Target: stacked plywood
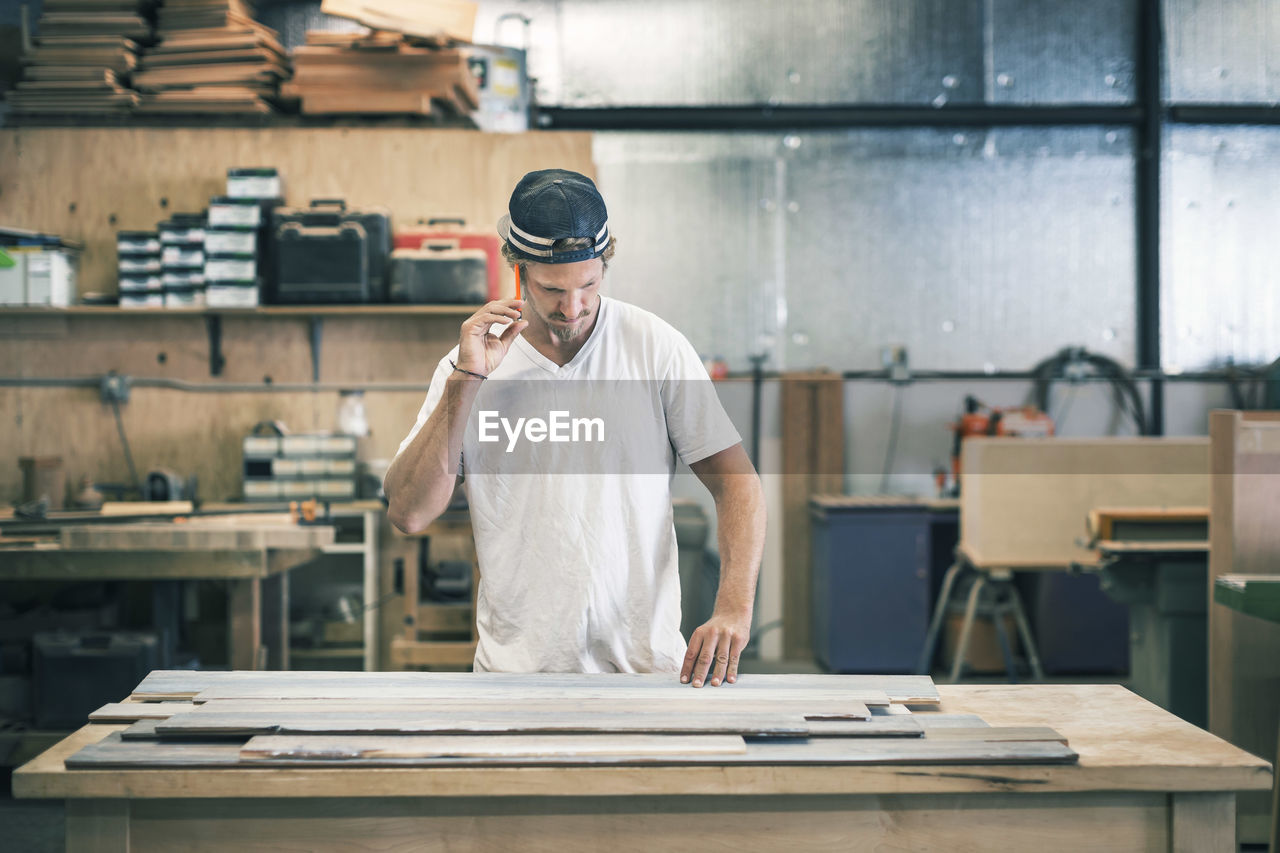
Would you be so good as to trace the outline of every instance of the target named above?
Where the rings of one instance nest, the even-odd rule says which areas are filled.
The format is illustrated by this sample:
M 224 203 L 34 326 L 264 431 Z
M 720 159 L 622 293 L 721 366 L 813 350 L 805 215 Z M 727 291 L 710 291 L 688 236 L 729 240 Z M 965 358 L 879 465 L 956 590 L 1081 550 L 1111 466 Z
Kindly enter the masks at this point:
M 1058 733 L 1048 728 L 993 728 L 971 715 L 915 714 L 903 703 L 936 707 L 939 697 L 929 678 L 914 676 L 743 676 L 735 685 L 695 690 L 666 675 L 615 675 L 263 672 L 156 672 L 143 681 L 128 703 L 108 705 L 91 715 L 94 723 L 132 723 L 67 758 L 67 768 L 209 766 L 369 765 L 416 766 L 575 764 L 851 764 L 1068 763 L 1077 757 Z
M 129 76 L 136 66 L 139 44 L 151 39 L 151 26 L 146 16 L 154 3 L 149 0 L 46 0 L 37 28 L 39 34 L 34 47 L 23 55 L 24 76 L 7 98 L 16 113 L 108 113 L 129 111 L 137 102 L 138 96 L 130 87 Z
M 274 30 L 255 22 L 251 8 L 242 0 L 168 0 L 158 13 L 158 45 L 144 54 L 132 81 L 143 94 L 140 110 L 148 112 L 227 112 L 272 113 L 271 101 L 278 95 L 279 80 L 289 77 L 289 62 Z
M 396 33 L 375 31 L 367 35 L 308 32 L 306 44 L 293 50 L 294 79 L 282 88 L 282 95 L 300 100 L 302 112 L 310 114 L 395 114 L 430 115 L 437 111 L 447 115 L 464 116 L 478 108 L 479 90 L 464 55 L 456 50 L 433 46 L 425 40 Z

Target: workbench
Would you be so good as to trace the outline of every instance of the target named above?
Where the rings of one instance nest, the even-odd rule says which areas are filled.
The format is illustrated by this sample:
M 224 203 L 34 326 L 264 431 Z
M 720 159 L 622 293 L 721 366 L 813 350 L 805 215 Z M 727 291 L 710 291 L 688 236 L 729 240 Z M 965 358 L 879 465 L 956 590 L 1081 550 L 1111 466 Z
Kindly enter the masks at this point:
M 1207 639 L 1208 507 L 1148 508 L 1097 508 L 1090 513 L 1087 526 L 1091 546 L 1097 551 L 1099 563 L 1081 569 L 1099 574 L 1103 592 L 1114 601 L 1129 607 L 1129 630 L 1130 687 L 1139 694 L 1197 726 L 1207 727 Z
M 182 523 L 159 521 L 63 526 L 54 540 L 0 549 L 0 581 L 193 580 L 224 580 L 227 586 L 229 659 L 232 669 L 288 669 L 288 570 L 313 558 L 334 541 L 334 530 L 331 526 L 294 524 L 287 514 L 248 514 L 193 518 Z
M 752 764 L 672 766 L 381 767 L 189 768 L 66 770 L 65 758 L 125 727 L 118 724 L 89 724 L 13 774 L 15 797 L 66 799 L 67 851 L 77 851 L 430 849 L 451 850 L 661 850 L 897 849 L 1089 851 L 1235 851 L 1235 792 L 1269 788 L 1269 765 L 1115 685 L 940 685 L 940 705 L 925 713 L 976 714 L 993 726 L 1050 726 L 1068 738 L 1079 764 L 1006 766 L 980 765 L 767 766 Z

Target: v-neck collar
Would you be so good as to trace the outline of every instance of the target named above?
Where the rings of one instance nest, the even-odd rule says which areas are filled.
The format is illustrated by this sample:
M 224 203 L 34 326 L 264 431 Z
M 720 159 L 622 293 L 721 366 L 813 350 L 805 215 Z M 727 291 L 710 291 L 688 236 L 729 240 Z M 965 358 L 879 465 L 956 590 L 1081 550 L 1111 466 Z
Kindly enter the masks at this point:
M 566 376 L 583 364 L 597 345 L 611 314 L 609 305 L 612 300 L 608 297 L 601 296 L 599 304 L 599 314 L 588 339 L 571 360 L 562 366 L 541 353 L 522 335 L 517 336 L 515 344 L 530 362 L 536 366 L 556 376 Z

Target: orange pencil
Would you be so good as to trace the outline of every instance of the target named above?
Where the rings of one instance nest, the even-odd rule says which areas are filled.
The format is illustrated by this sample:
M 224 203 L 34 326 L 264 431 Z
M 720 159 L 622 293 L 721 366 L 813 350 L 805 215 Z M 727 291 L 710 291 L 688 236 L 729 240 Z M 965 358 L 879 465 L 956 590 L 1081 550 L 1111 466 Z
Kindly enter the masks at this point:
M 521 296 L 520 271 L 519 263 L 513 267 L 515 279 L 515 298 L 520 300 Z

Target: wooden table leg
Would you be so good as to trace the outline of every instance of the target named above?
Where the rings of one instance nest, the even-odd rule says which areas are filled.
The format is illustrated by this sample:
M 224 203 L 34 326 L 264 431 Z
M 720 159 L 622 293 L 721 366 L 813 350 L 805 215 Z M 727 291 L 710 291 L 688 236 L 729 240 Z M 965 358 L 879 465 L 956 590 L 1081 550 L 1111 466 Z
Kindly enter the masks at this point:
M 272 670 L 289 670 L 289 624 L 289 589 L 288 572 L 281 572 L 265 578 L 262 582 L 262 614 L 261 636 L 266 656 L 266 668 Z
M 1170 795 L 1172 812 L 1170 846 L 1172 853 L 1234 853 L 1236 849 L 1236 799 L 1234 793 L 1175 793 Z
M 130 848 L 129 822 L 130 818 L 129 801 L 121 799 L 68 799 L 66 803 L 65 830 L 65 850 L 69 853 L 127 853 Z
M 380 594 L 379 589 L 379 552 L 380 512 L 366 512 L 363 516 L 363 536 L 364 550 L 362 555 L 363 587 L 362 635 L 364 647 L 363 667 L 365 671 L 376 671 L 378 667 L 378 623 Z
M 978 571 L 969 594 L 949 680 L 953 684 L 959 681 L 966 661 L 970 639 L 982 590 L 987 585 L 987 573 Z
M 229 664 L 233 670 L 254 670 L 263 668 L 265 662 L 261 660 L 262 638 L 262 598 L 261 583 L 258 578 L 239 578 L 228 581 L 228 648 Z
M 1269 848 L 1270 853 L 1280 853 L 1280 734 L 1277 739 L 1278 746 L 1276 760 L 1272 767 L 1273 776 L 1270 840 Z

